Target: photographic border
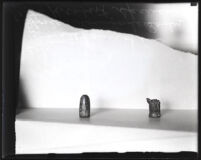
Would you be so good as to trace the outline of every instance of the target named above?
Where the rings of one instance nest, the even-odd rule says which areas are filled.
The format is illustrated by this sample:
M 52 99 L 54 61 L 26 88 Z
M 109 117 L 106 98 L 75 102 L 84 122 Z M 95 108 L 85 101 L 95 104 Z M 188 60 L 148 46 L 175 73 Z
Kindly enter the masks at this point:
M 2 159 L 98 159 L 96 158 L 103 159 L 137 159 L 190 159 L 199 159 L 199 154 L 200 148 L 199 142 L 198 144 L 198 153 L 192 152 L 163 153 L 161 152 L 141 152 L 113 153 L 93 153 L 71 154 L 56 154 L 52 153 L 48 154 L 15 154 L 15 124 L 12 122 L 15 122 L 15 118 L 16 94 L 16 70 L 15 63 L 14 48 L 10 47 L 16 42 L 13 40 L 11 41 L 8 37 L 12 36 L 13 32 L 13 25 L 11 21 L 9 21 L 8 17 L 13 15 L 5 15 L 4 9 L 5 3 L 9 3 L 16 2 L 14 3 L 41 2 L 55 2 L 54 0 L 15 0 L 3 0 L 1 4 L 2 14 L 1 20 L 2 38 L 1 37 L 2 43 L 2 86 L 1 90 L 2 94 L 1 121 L 2 119 L 1 127 L 1 131 L 2 135 L 1 138 L 2 146 L 1 155 Z M 117 2 L 150 3 L 173 3 L 188 2 L 194 5 L 198 5 L 200 12 L 200 2 L 197 0 L 190 0 L 192 1 L 185 0 L 181 1 L 177 0 L 176 1 L 172 0 L 167 1 L 163 0 L 142 0 L 144 1 L 136 0 L 128 0 L 124 1 L 116 0 L 115 1 L 109 0 L 96 0 L 95 2 Z M 198 73 L 198 96 L 200 98 L 200 84 L 199 86 L 200 78 L 199 70 L 200 66 L 200 37 L 198 37 Z M 198 141 L 200 141 L 199 134 L 200 123 L 199 119 L 200 111 L 200 102 L 198 98 Z M 71 0 L 60 0 L 56 2 L 60 2 L 68 2 Z M 93 0 L 85 0 L 89 2 Z M 199 30 L 200 24 L 200 20 L 198 28 Z M 9 24 L 9 26 L 5 26 L 5 24 Z M 78 0 L 73 1 L 77 2 Z

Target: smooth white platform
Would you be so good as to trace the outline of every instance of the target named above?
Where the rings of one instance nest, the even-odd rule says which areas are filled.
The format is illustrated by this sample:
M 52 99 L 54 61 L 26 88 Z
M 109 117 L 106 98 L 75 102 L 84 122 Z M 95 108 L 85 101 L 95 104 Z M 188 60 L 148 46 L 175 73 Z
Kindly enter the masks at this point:
M 93 109 L 91 115 L 90 119 L 79 119 L 78 109 L 27 109 L 18 113 L 16 117 L 16 154 L 37 153 L 70 153 L 93 152 L 116 152 L 139 151 L 159 151 L 166 152 L 189 151 L 197 151 L 197 111 L 187 110 L 162 110 L 162 117 L 158 119 L 153 119 L 148 117 L 148 110 L 116 109 Z

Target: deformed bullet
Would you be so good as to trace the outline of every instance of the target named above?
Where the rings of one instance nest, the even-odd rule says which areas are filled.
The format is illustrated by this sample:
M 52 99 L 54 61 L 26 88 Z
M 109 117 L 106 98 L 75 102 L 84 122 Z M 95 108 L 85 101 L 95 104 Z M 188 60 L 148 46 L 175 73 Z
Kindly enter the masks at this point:
M 152 99 L 146 98 L 147 101 L 149 105 L 149 117 L 153 118 L 157 118 L 161 116 L 160 111 L 160 101 L 156 99 Z

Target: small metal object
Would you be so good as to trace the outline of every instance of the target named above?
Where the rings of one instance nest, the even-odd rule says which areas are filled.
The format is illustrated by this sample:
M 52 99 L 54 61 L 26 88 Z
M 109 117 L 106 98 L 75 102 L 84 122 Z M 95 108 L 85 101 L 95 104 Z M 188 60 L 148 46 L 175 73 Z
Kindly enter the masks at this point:
M 147 101 L 149 105 L 149 117 L 153 118 L 157 118 L 161 116 L 160 111 L 160 101 L 156 99 L 152 99 L 146 98 Z
M 80 117 L 82 118 L 86 118 L 90 117 L 90 100 L 88 95 L 82 95 L 80 99 L 79 114 Z

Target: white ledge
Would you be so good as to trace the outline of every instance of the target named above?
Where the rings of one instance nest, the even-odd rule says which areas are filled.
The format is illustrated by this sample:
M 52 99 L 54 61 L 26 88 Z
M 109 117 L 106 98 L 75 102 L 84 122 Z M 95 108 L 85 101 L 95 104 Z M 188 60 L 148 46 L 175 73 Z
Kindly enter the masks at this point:
M 16 154 L 33 153 L 70 153 L 93 152 L 115 152 L 138 151 L 159 151 L 166 152 L 189 151 L 197 151 L 197 110 L 161 110 L 161 118 L 148 118 L 148 110 L 124 109 L 91 109 L 91 117 L 88 119 L 79 119 L 79 109 L 25 109 L 18 113 L 16 117 Z

